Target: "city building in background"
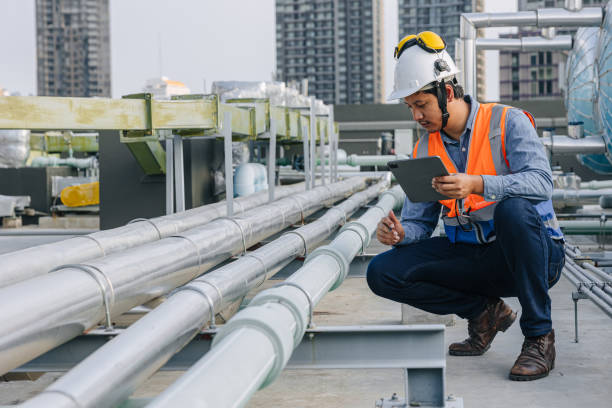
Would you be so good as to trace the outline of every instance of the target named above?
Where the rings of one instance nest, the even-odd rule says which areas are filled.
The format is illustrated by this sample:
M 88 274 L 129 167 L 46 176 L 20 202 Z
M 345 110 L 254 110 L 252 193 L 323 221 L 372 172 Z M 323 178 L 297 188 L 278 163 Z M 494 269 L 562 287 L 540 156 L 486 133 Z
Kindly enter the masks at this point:
M 567 52 L 559 51 L 552 51 L 524 53 L 513 51 L 500 51 L 500 100 L 537 99 L 547 99 L 563 97 L 565 85 L 565 68 Z M 519 11 L 532 11 L 542 8 L 550 8 L 554 7 L 563 8 L 565 4 L 565 0 L 518 0 Z M 525 27 L 518 30 L 517 34 L 502 34 L 499 38 L 519 38 L 529 36 L 541 36 L 541 31 L 534 27 Z M 608 1 L 583 0 L 583 7 L 604 6 Z M 557 34 L 574 34 L 576 29 L 557 30 Z
M 39 96 L 111 96 L 109 13 L 109 0 L 36 0 L 37 79 L 37 88 Z
M 462 13 L 479 12 L 484 12 L 484 0 L 398 0 L 398 31 L 399 37 L 398 41 L 406 35 L 418 33 L 422 31 L 432 31 L 438 34 L 445 40 L 449 54 L 455 59 L 455 40 L 460 37 L 460 17 Z M 486 93 L 486 71 L 484 50 L 477 53 L 477 99 L 483 100 Z M 477 33 L 482 36 L 482 29 Z
M 308 80 L 308 94 L 316 96 L 327 104 L 350 104 L 381 103 L 385 102 L 384 87 L 383 29 L 383 0 L 276 0 L 276 80 L 287 82 Z
M 190 89 L 183 83 L 178 81 L 170 80 L 164 76 L 160 78 L 155 78 L 147 80 L 142 92 L 151 93 L 154 99 L 170 99 L 171 96 L 176 95 L 184 95 L 190 93 Z

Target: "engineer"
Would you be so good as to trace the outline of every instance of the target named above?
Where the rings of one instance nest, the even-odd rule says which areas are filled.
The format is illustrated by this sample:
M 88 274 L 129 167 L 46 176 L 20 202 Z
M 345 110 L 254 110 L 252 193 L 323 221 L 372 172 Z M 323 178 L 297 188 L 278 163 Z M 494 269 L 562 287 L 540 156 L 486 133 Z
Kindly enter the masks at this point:
M 419 139 L 414 149 L 413 158 L 439 155 L 451 175 L 432 179 L 432 188 L 449 198 L 438 202 L 413 203 L 406 198 L 399 221 L 392 212 L 378 224 L 377 239 L 384 244 L 393 245 L 392 249 L 373 258 L 367 270 L 367 281 L 374 294 L 436 314 L 455 314 L 468 320 L 468 339 L 449 345 L 449 354 L 456 356 L 480 356 L 488 350 L 498 331 L 507 331 L 518 315 L 500 298 L 517 297 L 521 306 L 520 327 L 525 338 L 519 355 L 509 373 L 510 380 L 526 381 L 546 377 L 554 367 L 555 353 L 549 290 L 558 280 L 564 263 L 564 241 L 551 202 L 553 183 L 549 162 L 535 129 L 534 119 L 528 112 L 498 104 L 480 104 L 471 95 L 466 95 L 454 76 L 459 72 L 439 36 L 430 31 L 402 38 L 395 50 L 396 64 L 394 90 L 389 99 L 401 99 L 411 110 L 414 118 L 428 133 Z M 446 236 L 431 237 L 441 215 Z

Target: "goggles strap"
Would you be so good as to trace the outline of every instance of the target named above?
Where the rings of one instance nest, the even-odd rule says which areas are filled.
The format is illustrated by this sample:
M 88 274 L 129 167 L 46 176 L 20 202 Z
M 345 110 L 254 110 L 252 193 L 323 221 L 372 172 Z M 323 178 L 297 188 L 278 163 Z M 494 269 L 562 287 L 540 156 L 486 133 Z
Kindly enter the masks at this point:
M 436 86 L 436 91 L 438 100 L 438 104 L 440 109 L 442 113 L 442 130 L 446 127 L 448 121 L 449 115 L 447 108 L 447 95 L 446 91 L 445 82 L 443 78 Z

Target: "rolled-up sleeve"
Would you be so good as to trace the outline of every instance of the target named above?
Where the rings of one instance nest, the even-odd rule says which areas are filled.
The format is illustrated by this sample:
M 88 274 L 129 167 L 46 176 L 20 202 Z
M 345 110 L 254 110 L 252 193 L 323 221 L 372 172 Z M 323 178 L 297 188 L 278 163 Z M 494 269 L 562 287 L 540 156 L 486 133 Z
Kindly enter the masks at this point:
M 484 186 L 484 197 L 486 201 L 500 201 L 509 197 L 521 197 L 538 201 L 548 200 L 552 196 L 553 184 L 552 175 L 547 155 L 535 129 L 526 115 L 520 109 L 510 109 L 507 113 L 505 129 L 506 158 L 510 167 L 511 174 L 494 176 L 490 175 L 482 175 Z
M 407 197 L 403 205 L 400 222 L 401 223 L 405 233 L 404 239 L 396 245 L 403 245 L 407 244 L 431 237 L 432 234 L 438 222 L 441 208 L 441 204 L 437 202 L 412 203 Z

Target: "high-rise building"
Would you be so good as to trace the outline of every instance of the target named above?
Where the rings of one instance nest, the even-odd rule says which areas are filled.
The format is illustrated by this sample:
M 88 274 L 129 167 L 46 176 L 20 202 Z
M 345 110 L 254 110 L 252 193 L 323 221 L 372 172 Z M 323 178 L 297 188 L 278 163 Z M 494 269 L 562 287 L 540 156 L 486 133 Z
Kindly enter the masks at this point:
M 455 41 L 460 35 L 460 17 L 462 13 L 479 12 L 484 11 L 484 0 L 398 0 L 398 11 L 399 39 L 409 34 L 414 34 L 424 31 L 432 31 L 438 34 L 445 40 L 449 54 L 455 59 Z M 477 99 L 483 100 L 486 92 L 485 69 L 485 63 L 484 52 L 480 51 L 477 55 Z
M 329 104 L 359 104 L 384 102 L 383 21 L 383 0 L 276 0 L 276 79 L 287 82 L 308 79 L 308 94 L 313 95 Z
M 562 51 L 545 51 L 524 53 L 513 51 L 500 51 L 500 100 L 532 99 L 546 99 L 563 97 L 565 66 L 567 53 Z M 565 0 L 518 0 L 519 11 L 532 11 L 542 8 L 550 8 L 554 7 L 563 8 L 565 4 Z M 503 38 L 516 38 L 530 36 L 539 36 L 542 32 L 534 27 L 523 27 L 515 34 L 504 34 L 499 36 Z M 608 1 L 583 0 L 583 7 L 604 6 Z M 557 34 L 573 34 L 576 29 L 557 30 Z
M 109 0 L 36 0 L 37 75 L 38 96 L 111 96 L 110 60 L 109 7 Z

